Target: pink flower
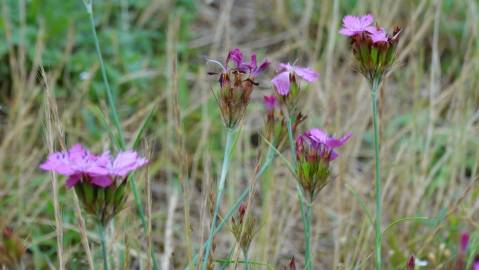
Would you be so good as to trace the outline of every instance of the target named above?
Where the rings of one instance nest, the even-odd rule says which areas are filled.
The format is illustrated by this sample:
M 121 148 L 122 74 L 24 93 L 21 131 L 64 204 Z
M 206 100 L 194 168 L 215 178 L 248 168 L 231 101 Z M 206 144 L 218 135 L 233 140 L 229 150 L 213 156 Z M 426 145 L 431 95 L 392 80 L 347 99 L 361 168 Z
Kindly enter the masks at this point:
M 479 270 L 479 258 L 476 258 L 473 264 L 473 270 Z
M 100 156 L 94 155 L 80 144 L 75 144 L 70 150 L 63 152 L 57 152 L 50 154 L 45 162 L 40 165 L 41 170 L 51 171 L 68 177 L 66 184 L 69 189 L 81 181 L 86 181 L 92 184 L 103 188 L 109 186 L 119 177 L 124 178 L 130 172 L 146 164 L 147 160 L 138 156 L 136 152 L 132 151 L 120 152 L 114 160 L 107 151 Z
M 263 103 L 267 112 L 271 112 L 277 105 L 277 100 L 275 96 L 273 95 L 269 96 L 264 96 L 263 99 Z
M 387 33 L 384 28 L 374 27 L 368 27 L 367 31 L 369 32 L 371 40 L 372 40 L 374 44 L 379 43 L 385 43 L 389 41 L 389 38 Z
M 463 232 L 465 233 L 462 233 L 460 241 L 460 252 L 462 253 L 466 253 L 469 243 L 470 236 L 469 235 L 467 232 Z
M 342 146 L 349 140 L 352 135 L 350 132 L 346 134 L 340 138 L 336 138 L 328 134 L 322 130 L 317 128 L 313 128 L 304 134 L 311 140 L 314 148 L 321 150 L 321 157 L 328 157 L 330 161 L 335 160 L 338 156 L 337 152 L 334 149 Z
M 313 82 L 319 77 L 319 73 L 318 73 L 311 69 L 306 67 L 293 66 L 293 65 L 281 63 L 278 69 L 279 74 L 275 77 L 271 81 L 279 95 L 285 96 L 289 94 L 291 83 L 291 76 L 297 76 L 308 82 Z
M 348 15 L 343 18 L 343 27 L 344 28 L 340 29 L 339 33 L 345 36 L 352 36 L 366 32 L 368 27 L 371 26 L 374 20 L 373 16 L 370 14 L 362 16 L 356 16 Z
M 257 59 L 256 54 L 252 53 L 250 61 L 248 64 L 244 59 L 244 55 L 239 48 L 235 48 L 229 52 L 226 61 L 226 68 L 228 68 L 229 63 L 231 60 L 234 64 L 233 68 L 238 70 L 244 73 L 249 73 L 254 78 L 266 69 L 270 65 L 269 61 L 265 60 L 258 66 L 257 63 Z
M 407 264 L 407 270 L 414 270 L 415 266 L 415 260 L 414 256 L 412 256 L 408 259 Z

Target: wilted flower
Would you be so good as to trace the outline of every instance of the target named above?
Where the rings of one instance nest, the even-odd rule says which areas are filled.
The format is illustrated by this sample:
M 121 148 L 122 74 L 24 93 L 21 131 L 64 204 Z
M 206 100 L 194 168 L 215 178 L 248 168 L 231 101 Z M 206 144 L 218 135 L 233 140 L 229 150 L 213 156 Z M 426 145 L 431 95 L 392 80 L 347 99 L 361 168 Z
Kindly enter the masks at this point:
M 225 62 L 225 67 L 217 61 L 211 60 L 210 61 L 220 65 L 223 69 L 219 76 L 220 89 L 217 97 L 221 113 L 224 123 L 227 128 L 235 128 L 244 116 L 252 92 L 254 87 L 257 83 L 254 79 L 269 66 L 269 62 L 265 60 L 258 66 L 257 61 L 256 54 L 252 54 L 249 62 L 245 61 L 243 54 L 237 47 L 229 52 Z M 209 73 L 211 75 L 218 73 Z
M 76 144 L 70 150 L 62 152 L 58 152 L 50 154 L 45 162 L 40 165 L 41 169 L 58 173 L 67 176 L 66 186 L 70 188 L 74 187 L 76 192 L 82 203 L 86 211 L 94 216 L 103 225 L 107 224 L 110 219 L 123 208 L 126 201 L 127 181 L 129 174 L 133 171 L 145 165 L 148 161 L 133 151 L 120 152 L 116 157 L 112 157 L 108 151 L 99 156 L 93 154 L 87 149 L 80 144 Z
M 2 236 L 2 241 L 0 245 L 0 266 L 14 266 L 19 264 L 23 255 L 25 254 L 26 248 L 22 241 L 14 232 L 12 228 L 7 227 L 3 229 Z
M 301 135 L 297 136 L 296 143 L 297 169 L 296 169 L 299 182 L 306 194 L 310 202 L 314 200 L 319 192 L 327 183 L 329 178 L 330 172 L 329 164 L 339 156 L 335 149 L 345 144 L 351 136 L 351 132 L 340 138 L 334 138 L 316 127 Z
M 379 82 L 393 64 L 396 56 L 396 49 L 401 30 L 397 27 L 391 35 L 383 28 L 376 26 L 372 26 L 374 20 L 372 15 L 367 15 L 359 17 L 348 15 L 343 18 L 343 27 L 339 32 L 343 35 L 351 38 L 352 51 L 357 61 L 358 71 L 366 77 L 371 85 L 374 81 Z
M 238 241 L 240 247 L 245 255 L 247 255 L 250 246 L 252 242 L 253 238 L 257 231 L 255 218 L 250 214 L 246 216 L 247 205 L 243 202 L 238 209 L 236 215 L 231 218 L 231 226 L 232 232 L 235 237 L 236 241 Z

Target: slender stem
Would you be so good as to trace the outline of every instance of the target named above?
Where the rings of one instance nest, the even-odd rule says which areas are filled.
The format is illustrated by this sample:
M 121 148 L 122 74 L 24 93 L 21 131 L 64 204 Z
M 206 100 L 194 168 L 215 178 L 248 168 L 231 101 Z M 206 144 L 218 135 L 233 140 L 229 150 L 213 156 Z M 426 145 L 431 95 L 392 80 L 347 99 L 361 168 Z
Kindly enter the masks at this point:
M 109 270 L 108 259 L 107 246 L 105 234 L 105 229 L 104 225 L 99 225 L 99 234 L 101 242 L 102 254 L 103 260 L 104 270 Z
M 112 117 L 113 122 L 117 130 L 119 138 L 119 142 L 122 148 L 126 147 L 125 146 L 124 136 L 122 130 L 119 116 L 117 112 L 115 102 L 111 88 L 108 79 L 105 67 L 97 34 L 95 26 L 95 21 L 94 16 L 92 10 L 88 10 L 90 22 L 91 27 L 96 49 L 97 54 L 99 59 L 102 77 L 104 82 L 107 96 L 107 100 L 110 108 L 110 114 Z
M 381 81 L 377 79 L 373 81 L 371 92 L 371 96 L 373 115 L 374 140 L 375 162 L 375 186 L 376 208 L 375 231 L 375 258 L 376 270 L 380 270 L 382 265 L 381 260 L 381 229 L 382 205 L 381 198 L 382 200 L 381 189 L 380 166 L 379 136 L 378 125 L 377 94 L 380 82 Z
M 311 211 L 312 205 L 305 200 L 303 192 L 301 192 L 301 188 L 298 182 L 297 184 L 297 192 L 298 198 L 300 205 L 301 211 L 301 215 L 304 228 L 305 248 L 305 270 L 313 270 L 312 264 L 311 247 L 311 217 L 312 213 Z M 293 167 L 297 166 L 296 165 L 296 153 L 294 140 L 293 135 L 291 119 L 288 111 L 285 109 L 285 114 L 287 119 L 288 137 L 290 145 Z M 306 211 L 305 211 L 303 203 L 306 205 Z
M 241 204 L 247 197 L 248 196 L 250 191 L 250 187 L 246 187 L 243 191 L 240 196 L 230 208 L 225 216 L 218 225 L 215 229 L 214 234 L 217 234 L 224 226 L 228 221 L 231 216 L 235 213 Z M 268 150 L 266 159 L 262 166 L 256 175 L 256 179 L 262 176 L 267 170 L 270 166 L 275 157 L 275 151 L 270 147 Z M 196 254 L 193 258 L 193 263 L 191 264 L 195 265 L 198 259 L 198 254 Z M 203 246 L 204 249 L 206 246 L 206 242 Z M 187 269 L 191 266 L 189 265 L 185 268 Z
M 212 242 L 215 234 L 215 230 L 217 218 L 224 191 L 224 188 L 230 160 L 233 147 L 234 136 L 235 130 L 231 129 L 227 129 L 226 138 L 226 142 L 223 161 L 220 179 L 218 187 L 213 217 L 212 216 L 212 221 L 210 231 L 206 245 L 204 255 L 202 259 L 202 265 L 201 269 L 206 270 Z
M 246 250 L 243 251 L 244 259 L 245 263 L 244 264 L 244 270 L 248 270 L 249 268 L 248 253 L 248 251 Z
M 305 239 L 305 269 L 307 270 L 311 270 L 313 269 L 313 265 L 311 249 L 311 234 L 312 212 L 312 204 L 307 202 L 305 202 L 306 208 L 305 216 L 305 220 L 303 220 L 305 233 L 304 231 Z
M 117 111 L 115 102 L 112 91 L 110 87 L 106 70 L 103 59 L 100 45 L 96 30 L 95 24 L 95 20 L 93 12 L 93 6 L 92 0 L 88 1 L 84 0 L 85 7 L 89 16 L 91 29 L 95 44 L 97 54 L 100 64 L 102 76 L 105 86 L 108 104 L 110 109 L 110 114 L 112 118 L 119 137 L 117 141 L 121 149 L 125 149 L 125 141 L 122 127 L 121 126 L 120 118 Z M 144 211 L 136 184 L 132 175 L 129 179 L 130 186 L 133 192 L 135 201 L 145 235 L 147 232 L 147 224 Z M 158 270 L 159 268 L 154 249 L 152 249 L 151 256 L 153 263 L 153 269 Z

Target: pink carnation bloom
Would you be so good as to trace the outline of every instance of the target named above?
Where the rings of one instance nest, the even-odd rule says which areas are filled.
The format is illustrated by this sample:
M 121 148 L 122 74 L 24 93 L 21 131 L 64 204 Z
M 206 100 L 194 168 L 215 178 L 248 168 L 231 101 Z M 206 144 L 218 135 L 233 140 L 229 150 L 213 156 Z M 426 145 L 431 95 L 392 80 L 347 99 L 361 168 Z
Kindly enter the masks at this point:
M 342 146 L 349 140 L 352 135 L 350 132 L 346 134 L 340 138 L 336 138 L 328 134 L 322 130 L 317 128 L 314 128 L 305 133 L 305 135 L 310 141 L 313 147 L 320 151 L 321 151 L 321 157 L 328 157 L 330 161 L 335 160 L 338 156 L 337 152 L 333 150 Z
M 374 27 L 368 27 L 367 31 L 369 32 L 371 40 L 375 43 L 388 42 L 389 38 L 388 39 L 388 35 L 384 28 Z
M 119 153 L 114 160 L 107 151 L 100 156 L 93 155 L 89 150 L 84 148 L 81 144 L 76 144 L 69 151 L 51 153 L 45 162 L 40 165 L 41 170 L 51 171 L 68 177 L 66 184 L 69 189 L 74 186 L 83 179 L 88 179 L 89 182 L 100 187 L 107 187 L 112 184 L 117 176 L 124 177 L 130 172 L 146 164 L 147 160 L 138 156 L 136 152 L 130 151 Z
M 284 96 L 288 95 L 290 88 L 291 83 L 290 79 L 290 75 L 293 74 L 299 77 L 308 82 L 313 82 L 319 77 L 319 73 L 318 73 L 313 70 L 309 68 L 305 67 L 294 66 L 289 64 L 280 63 L 278 70 L 279 74 L 273 78 L 271 82 L 275 87 L 277 91 L 280 95 Z
M 343 18 L 343 28 L 340 29 L 339 33 L 345 36 L 352 36 L 366 32 L 368 27 L 370 27 L 373 23 L 374 19 L 372 15 L 368 14 L 369 15 L 360 16 L 356 16 L 348 15 Z

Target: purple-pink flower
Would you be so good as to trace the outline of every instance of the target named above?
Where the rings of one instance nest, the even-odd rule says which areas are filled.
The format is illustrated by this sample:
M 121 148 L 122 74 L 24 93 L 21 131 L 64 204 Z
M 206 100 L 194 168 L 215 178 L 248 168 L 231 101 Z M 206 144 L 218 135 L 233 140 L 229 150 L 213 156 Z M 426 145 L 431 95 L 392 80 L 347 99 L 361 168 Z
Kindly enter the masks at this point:
M 264 60 L 258 67 L 257 61 L 257 57 L 255 53 L 251 54 L 250 63 L 244 61 L 244 56 L 239 48 L 235 48 L 229 52 L 226 61 L 226 67 L 228 70 L 229 63 L 233 61 L 233 68 L 243 73 L 249 73 L 250 76 L 254 78 L 262 72 L 269 66 L 270 62 L 268 60 Z
M 270 96 L 264 96 L 263 99 L 263 103 L 265 108 L 267 112 L 271 112 L 277 105 L 277 100 L 276 96 L 272 95 Z
M 330 172 L 330 162 L 337 158 L 338 154 L 335 149 L 342 146 L 348 141 L 351 136 L 351 132 L 340 138 L 336 138 L 317 128 L 314 128 L 301 135 L 298 135 L 296 139 L 296 151 L 297 165 L 296 169 L 297 179 L 304 191 L 307 197 L 310 202 L 314 201 L 320 191 L 325 187 L 329 180 Z
M 339 33 L 346 36 L 352 36 L 366 32 L 368 28 L 369 27 L 373 24 L 374 20 L 373 16 L 370 14 L 362 16 L 356 16 L 348 15 L 343 18 L 343 27 L 344 28 L 340 29 Z
M 103 188 L 111 185 L 116 181 L 123 181 L 126 176 L 131 172 L 144 165 L 148 162 L 145 158 L 139 157 L 137 153 L 133 151 L 120 152 L 117 156 L 113 158 L 108 151 L 99 156 L 94 155 L 80 144 L 76 144 L 67 151 L 51 153 L 45 162 L 40 165 L 41 170 L 51 171 L 68 177 L 66 184 L 69 189 L 81 181 L 86 181 L 92 184 Z
M 350 132 L 339 138 L 335 138 L 324 131 L 318 128 L 313 128 L 308 131 L 303 135 L 310 141 L 311 145 L 315 150 L 319 151 L 319 155 L 323 158 L 327 158 L 330 161 L 335 160 L 338 156 L 337 152 L 333 150 L 342 146 L 349 140 L 352 135 Z
M 388 42 L 389 38 L 388 34 L 385 30 L 384 28 L 376 27 L 368 27 L 368 29 L 367 30 L 370 35 L 370 37 L 372 41 L 374 44 L 379 43 L 384 43 Z
M 289 64 L 280 63 L 278 70 L 279 73 L 272 79 L 272 83 L 279 95 L 284 96 L 288 95 L 292 81 L 297 76 L 304 80 L 308 82 L 313 82 L 319 77 L 319 73 L 318 73 L 311 69 L 306 67 L 294 66 Z
M 460 252 L 464 254 L 466 253 L 469 243 L 470 235 L 466 232 L 465 232 L 461 234 L 460 245 Z

